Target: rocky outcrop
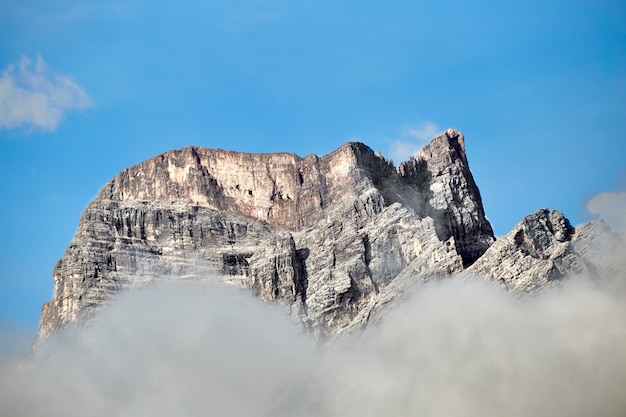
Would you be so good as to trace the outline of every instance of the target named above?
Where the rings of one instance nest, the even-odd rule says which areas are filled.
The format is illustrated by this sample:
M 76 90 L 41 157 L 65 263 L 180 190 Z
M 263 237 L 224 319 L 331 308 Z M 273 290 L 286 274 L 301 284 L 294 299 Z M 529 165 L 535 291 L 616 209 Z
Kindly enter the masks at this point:
M 462 133 L 450 129 L 426 145 L 417 156 L 396 166 L 361 143 L 348 143 L 328 155 L 300 157 L 292 154 L 251 154 L 194 147 L 168 152 L 124 171 L 110 181 L 84 211 L 76 234 L 54 271 L 55 294 L 42 310 L 40 337 L 73 322 L 88 317 L 120 291 L 162 279 L 207 279 L 214 277 L 252 289 L 260 298 L 289 305 L 292 315 L 322 339 L 362 325 L 381 300 L 393 299 L 393 282 L 403 271 L 416 279 L 423 275 L 456 273 L 475 262 L 495 240 L 483 209 L 481 199 L 467 162 Z
M 467 269 L 467 273 L 489 278 L 498 281 L 511 291 L 522 294 L 533 293 L 547 286 L 557 285 L 563 278 L 580 274 L 599 279 L 615 272 L 611 267 L 615 264 L 617 248 L 621 245 L 620 239 L 601 220 L 574 228 L 560 211 L 545 209 L 540 209 L 535 213 L 527 216 L 508 233 L 497 240 L 476 262 Z

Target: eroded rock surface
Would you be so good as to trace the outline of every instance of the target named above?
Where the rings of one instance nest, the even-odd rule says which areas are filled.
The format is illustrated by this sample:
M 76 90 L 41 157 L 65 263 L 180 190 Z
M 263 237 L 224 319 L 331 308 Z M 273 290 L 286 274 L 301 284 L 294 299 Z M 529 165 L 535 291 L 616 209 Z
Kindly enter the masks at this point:
M 88 318 L 120 291 L 166 279 L 214 279 L 252 289 L 259 298 L 288 307 L 292 316 L 322 340 L 379 320 L 388 304 L 428 279 L 463 275 L 477 275 L 496 280 L 513 292 L 527 294 L 558 283 L 565 277 L 580 273 L 601 277 L 614 272 L 608 259 L 615 259 L 619 240 L 602 222 L 593 222 L 574 229 L 562 213 L 544 208 L 524 218 L 511 232 L 496 241 L 482 206 L 480 194 L 469 168 L 463 134 L 450 129 L 427 144 L 415 157 L 396 166 L 361 143 L 347 143 L 328 155 L 300 157 L 293 154 L 252 154 L 194 147 L 168 152 L 121 172 L 107 184 L 83 212 L 76 235 L 53 271 L 55 291 L 52 299 L 43 306 L 39 334 L 40 338 L 70 323 Z
M 40 337 L 94 313 L 117 292 L 160 279 L 204 277 L 219 274 L 223 280 L 253 289 L 260 298 L 288 305 L 294 317 L 323 339 L 363 324 L 377 302 L 397 276 L 408 267 L 412 274 L 452 274 L 471 264 L 494 242 L 492 229 L 484 214 L 480 195 L 466 160 L 463 134 L 451 129 L 431 141 L 417 156 L 396 166 L 361 143 L 348 143 L 328 155 L 300 157 L 292 154 L 252 154 L 194 147 L 168 152 L 125 170 L 110 181 L 84 211 L 75 238 L 54 270 L 55 294 L 42 310 Z
M 525 294 L 535 292 L 547 286 L 558 284 L 563 278 L 579 274 L 598 279 L 615 272 L 611 269 L 616 263 L 616 251 L 621 245 L 619 237 L 611 232 L 607 225 L 601 221 L 596 221 L 574 228 L 560 211 L 546 209 L 540 209 L 535 213 L 527 216 L 508 233 L 499 238 L 466 272 L 499 281 L 508 289 L 514 292 Z

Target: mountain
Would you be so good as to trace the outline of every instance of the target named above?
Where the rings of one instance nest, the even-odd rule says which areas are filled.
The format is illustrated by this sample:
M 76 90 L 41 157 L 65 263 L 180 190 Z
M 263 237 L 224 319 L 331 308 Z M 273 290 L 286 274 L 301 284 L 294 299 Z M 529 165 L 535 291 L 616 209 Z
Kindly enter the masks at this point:
M 474 275 L 486 277 L 499 281 L 510 291 L 523 294 L 535 292 L 547 286 L 555 285 L 568 276 L 582 274 L 598 279 L 617 273 L 610 268 L 615 259 L 608 259 L 621 244 L 619 237 L 613 233 L 603 221 L 596 221 L 574 228 L 561 212 L 543 208 L 532 214 L 527 216 L 508 233 L 500 238 L 473 264 L 465 271 Z
M 117 174 L 83 212 L 74 238 L 52 273 L 55 287 L 53 298 L 42 307 L 39 335 L 40 339 L 68 324 L 91 317 L 118 292 L 166 279 L 216 279 L 251 289 L 259 298 L 288 306 L 292 316 L 321 340 L 362 327 L 379 316 L 384 307 L 416 284 L 432 278 L 471 273 L 497 280 L 515 292 L 531 292 L 575 273 L 594 269 L 588 255 L 601 243 L 602 224 L 587 225 L 578 233 L 560 212 L 543 209 L 525 218 L 512 232 L 496 240 L 483 208 L 481 198 L 468 164 L 463 133 L 450 128 L 421 149 L 417 156 L 396 166 L 361 143 L 351 142 L 324 156 L 309 155 L 303 158 L 289 153 L 255 154 L 191 147 L 165 153 Z

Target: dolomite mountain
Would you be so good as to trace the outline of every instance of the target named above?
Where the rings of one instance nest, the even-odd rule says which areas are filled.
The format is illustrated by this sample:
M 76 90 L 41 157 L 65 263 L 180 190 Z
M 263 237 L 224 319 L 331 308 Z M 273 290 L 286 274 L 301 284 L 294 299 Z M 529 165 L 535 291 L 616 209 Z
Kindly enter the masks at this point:
M 251 289 L 261 299 L 286 305 L 294 318 L 322 340 L 362 327 L 379 317 L 385 306 L 416 284 L 432 278 L 471 273 L 499 281 L 512 291 L 532 292 L 572 274 L 601 267 L 587 260 L 598 246 L 598 233 L 605 232 L 601 223 L 588 224 L 580 231 L 575 230 L 560 212 L 543 209 L 525 218 L 513 231 L 496 241 L 467 161 L 463 134 L 450 128 L 427 144 L 417 156 L 396 166 L 361 143 L 347 143 L 328 155 L 300 157 L 289 153 L 253 154 L 195 147 L 171 151 L 127 169 L 115 176 L 85 209 L 74 238 L 53 271 L 55 294 L 42 308 L 39 335 L 40 339 L 68 324 L 91 317 L 118 292 L 166 279 L 217 279 Z

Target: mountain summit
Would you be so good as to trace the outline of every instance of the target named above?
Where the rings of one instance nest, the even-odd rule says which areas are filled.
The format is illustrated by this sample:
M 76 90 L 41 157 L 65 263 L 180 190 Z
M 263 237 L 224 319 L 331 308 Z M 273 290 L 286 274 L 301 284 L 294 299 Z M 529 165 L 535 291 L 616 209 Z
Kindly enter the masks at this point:
M 496 241 L 468 164 L 463 134 L 451 128 L 427 144 L 416 156 L 396 166 L 362 143 L 351 142 L 324 156 L 309 155 L 303 158 L 288 153 L 254 154 L 193 147 L 168 152 L 125 170 L 115 176 L 86 208 L 80 220 L 77 233 L 54 270 L 55 295 L 43 306 L 39 331 L 40 339 L 72 322 L 90 317 L 118 292 L 164 279 L 201 279 L 212 277 L 253 290 L 261 299 L 288 305 L 292 316 L 322 340 L 358 328 L 374 318 L 382 308 L 414 284 L 436 276 L 450 276 L 467 270 L 495 279 L 513 290 L 530 291 L 584 269 L 587 264 L 577 249 L 593 247 L 594 233 L 586 233 L 582 241 L 560 212 L 540 211 L 516 227 L 513 236 Z

